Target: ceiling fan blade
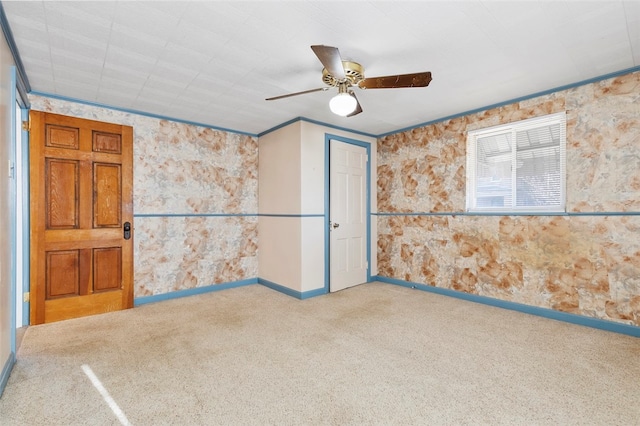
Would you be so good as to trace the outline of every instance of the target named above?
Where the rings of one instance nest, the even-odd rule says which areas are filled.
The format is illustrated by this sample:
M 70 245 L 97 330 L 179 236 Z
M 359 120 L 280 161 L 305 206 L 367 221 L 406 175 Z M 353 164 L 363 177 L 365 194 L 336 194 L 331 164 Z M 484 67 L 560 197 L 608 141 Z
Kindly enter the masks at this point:
M 329 89 L 329 87 L 324 87 L 320 88 L 312 89 L 309 90 L 298 92 L 282 95 L 264 99 L 268 101 L 281 99 L 289 97 L 311 93 L 319 91 L 325 91 Z
M 351 117 L 363 112 L 363 110 L 359 101 L 352 90 L 348 93 L 355 98 L 357 102 L 356 109 L 351 113 L 346 116 L 347 117 Z
M 311 47 L 314 52 L 320 61 L 329 73 L 338 80 L 344 80 L 346 77 L 340 54 L 338 48 L 329 46 L 319 45 L 312 45 Z
M 417 87 L 424 87 L 428 86 L 432 79 L 431 72 L 423 72 L 417 73 L 400 75 L 366 78 L 358 83 L 358 87 L 365 89 L 394 88 Z

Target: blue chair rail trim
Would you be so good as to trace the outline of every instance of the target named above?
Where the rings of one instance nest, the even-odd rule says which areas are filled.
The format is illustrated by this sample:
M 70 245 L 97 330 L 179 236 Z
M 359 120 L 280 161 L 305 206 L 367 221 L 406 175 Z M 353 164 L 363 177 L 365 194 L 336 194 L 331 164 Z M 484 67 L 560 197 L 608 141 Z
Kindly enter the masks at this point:
M 294 218 L 300 218 L 319 217 L 324 217 L 324 214 L 312 214 L 314 213 L 308 214 L 278 214 L 264 213 L 260 213 L 256 216 L 263 217 L 278 217 L 283 218 L 281 217 Z
M 538 307 L 486 297 L 428 285 L 380 276 L 373 276 L 372 280 L 395 285 L 411 288 L 483 304 L 516 311 L 565 322 L 628 335 L 635 337 L 640 337 L 640 327 L 621 323 L 589 317 L 557 311 L 551 309 Z
M 255 213 L 134 213 L 133 217 L 256 217 L 259 215 Z
M 598 217 L 609 216 L 640 216 L 640 212 L 635 211 L 621 212 L 607 211 L 609 212 L 372 212 L 371 215 L 381 216 L 562 216 L 575 217 L 594 216 Z
M 324 213 L 293 214 L 281 213 L 134 213 L 134 217 L 282 217 L 297 218 L 320 217 L 325 217 Z

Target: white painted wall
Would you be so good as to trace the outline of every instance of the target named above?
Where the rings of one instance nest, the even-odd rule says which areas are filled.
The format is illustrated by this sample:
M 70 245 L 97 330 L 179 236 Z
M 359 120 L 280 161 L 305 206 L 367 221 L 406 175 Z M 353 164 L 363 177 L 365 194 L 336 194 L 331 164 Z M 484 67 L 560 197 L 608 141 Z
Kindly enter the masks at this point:
M 300 209 L 301 213 L 306 214 L 324 214 L 325 156 L 324 132 L 321 132 L 317 125 L 306 122 L 299 122 L 301 130 L 300 137 L 302 142 L 299 161 L 301 172 L 301 186 Z
M 259 277 L 297 291 L 302 291 L 302 275 L 301 271 L 302 255 L 300 248 L 301 234 L 301 223 L 300 218 L 290 217 L 260 217 L 258 227 L 259 255 Z
M 0 41 L 0 181 L 0 372 L 4 371 L 11 359 L 12 314 L 11 283 L 11 226 L 10 222 L 11 188 L 12 182 L 9 178 L 9 161 L 11 150 L 11 130 L 14 124 L 11 120 L 11 110 L 14 106 L 11 101 L 11 94 L 14 89 L 11 85 L 11 67 L 15 65 L 6 40 L 2 37 Z
M 323 288 L 325 283 L 325 267 L 324 258 L 325 254 L 324 233 L 324 217 L 306 217 L 301 219 L 301 238 L 300 242 L 301 264 L 301 291 L 303 292 Z
M 290 215 L 299 215 L 301 186 L 300 173 L 300 123 L 294 123 L 259 138 L 258 183 L 258 208 L 260 214 Z M 300 242 L 301 238 L 301 221 L 299 217 L 275 217 L 261 216 L 258 223 L 259 257 L 259 277 L 297 291 L 302 291 L 301 260 Z
M 300 214 L 300 195 L 301 189 L 300 170 L 301 166 L 300 159 L 300 123 L 298 122 L 279 129 L 264 136 L 259 139 L 258 174 L 259 178 L 258 189 L 258 198 L 259 212 L 265 214 Z
M 324 220 L 325 190 L 325 134 L 331 134 L 372 144 L 370 163 L 371 171 L 371 212 L 377 211 L 375 184 L 376 180 L 376 139 L 304 121 L 298 121 L 259 138 L 259 214 L 292 215 L 292 217 L 276 217 L 260 216 L 259 221 L 259 277 L 299 292 L 306 292 L 323 288 L 325 284 L 325 224 Z M 371 249 L 371 275 L 377 275 L 375 218 L 372 218 Z

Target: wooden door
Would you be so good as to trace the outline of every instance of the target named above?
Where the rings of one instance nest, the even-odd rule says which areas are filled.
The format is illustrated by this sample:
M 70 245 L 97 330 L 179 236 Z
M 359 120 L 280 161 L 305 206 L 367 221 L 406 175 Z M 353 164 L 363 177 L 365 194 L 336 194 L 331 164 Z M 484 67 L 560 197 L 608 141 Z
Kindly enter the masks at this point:
M 332 292 L 367 282 L 367 203 L 366 189 L 367 169 L 367 155 L 366 148 L 336 140 L 330 140 L 330 291 Z
M 131 127 L 32 111 L 30 115 L 30 159 L 31 259 L 30 324 L 40 324 L 133 307 L 133 260 L 132 149 L 133 131 Z M 124 228 L 127 223 L 130 228 L 129 238 L 125 239 Z

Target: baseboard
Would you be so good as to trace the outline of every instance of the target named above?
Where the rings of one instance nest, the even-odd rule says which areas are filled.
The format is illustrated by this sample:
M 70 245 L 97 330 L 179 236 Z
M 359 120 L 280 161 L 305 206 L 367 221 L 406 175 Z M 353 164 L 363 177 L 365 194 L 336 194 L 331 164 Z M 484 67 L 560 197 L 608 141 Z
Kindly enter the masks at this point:
M 505 301 L 484 296 L 471 294 L 449 289 L 380 276 L 373 276 L 371 280 L 420 290 L 456 298 L 492 306 L 516 311 L 565 322 L 637 337 L 640 337 L 640 327 L 621 323 L 552 310 L 547 308 L 537 307 L 514 302 Z
M 139 297 L 134 299 L 134 306 L 138 306 L 150 303 L 185 297 L 200 294 L 240 287 L 253 284 L 258 284 L 258 278 L 245 279 L 245 280 L 211 285 L 207 286 L 181 290 L 156 295 Z
M 255 284 L 260 284 L 282 293 L 296 298 L 302 300 L 328 293 L 324 288 L 304 292 L 300 292 L 262 278 L 251 278 L 249 279 L 233 282 L 217 284 L 189 289 L 175 291 L 156 295 L 139 297 L 134 299 L 134 306 L 136 306 L 195 295 L 200 294 L 245 286 Z
M 640 337 L 640 327 L 606 320 L 557 311 L 551 309 L 539 307 L 482 296 L 403 280 L 376 275 L 371 277 L 371 281 L 376 281 L 420 290 L 487 305 L 516 311 L 565 322 L 637 337 Z M 244 280 L 176 291 L 157 295 L 135 298 L 134 302 L 135 306 L 194 295 L 234 288 L 255 284 L 260 284 L 289 296 L 302 300 L 321 295 L 327 294 L 327 289 L 323 288 L 302 292 L 294 290 L 284 286 L 262 278 L 253 278 Z M 0 391 L 4 388 L 6 380 L 3 369 L 3 373 Z M 12 355 L 13 359 L 9 371 L 16 357 Z
M 272 289 L 282 293 L 302 300 L 328 293 L 325 288 L 316 289 L 304 292 L 297 291 L 265 279 L 258 278 L 258 283 Z
M 12 351 L 4 365 L 0 378 L 0 398 L 3 393 L 15 362 L 15 355 Z

